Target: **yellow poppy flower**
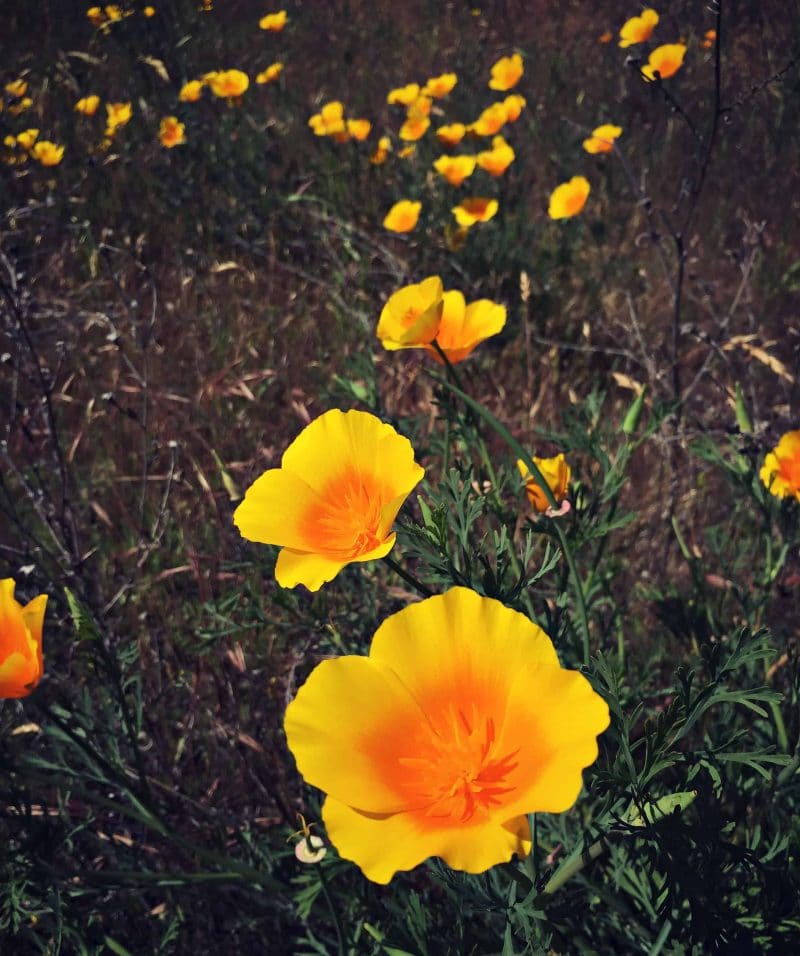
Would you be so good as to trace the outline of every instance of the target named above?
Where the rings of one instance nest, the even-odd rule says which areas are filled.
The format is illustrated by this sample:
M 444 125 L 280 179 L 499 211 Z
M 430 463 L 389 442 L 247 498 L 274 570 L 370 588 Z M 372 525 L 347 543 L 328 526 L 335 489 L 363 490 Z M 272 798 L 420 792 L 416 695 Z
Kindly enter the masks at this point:
M 38 138 L 39 133 L 39 129 L 33 128 L 25 130 L 16 136 L 16 144 L 27 150 L 30 150 Z
M 412 158 L 416 153 L 416 145 L 410 144 L 398 150 L 397 154 L 398 158 L 403 159 Z
M 29 97 L 26 96 L 12 104 L 8 106 L 8 113 L 15 117 L 28 110 L 33 104 L 33 100 Z
M 391 150 L 391 139 L 387 136 L 383 136 L 379 139 L 377 147 L 370 157 L 370 162 L 376 165 L 382 164 L 386 161 L 388 154 Z
M 346 120 L 346 131 L 352 138 L 358 141 L 363 141 L 368 137 L 371 129 L 371 122 L 362 118 L 357 119 L 350 119 Z
M 6 83 L 4 89 L 11 97 L 18 98 L 22 98 L 28 90 L 28 83 L 22 79 L 18 79 Z
M 465 588 L 458 587 L 407 607 L 383 621 L 374 635 L 368 657 L 348 656 L 320 662 L 287 708 L 284 725 L 288 743 L 305 781 L 327 793 L 322 814 L 328 836 L 342 858 L 353 861 L 370 880 L 386 885 L 397 871 L 406 871 L 434 855 L 455 869 L 477 874 L 531 850 L 528 814 L 535 812 L 559 813 L 571 808 L 581 791 L 583 770 L 598 758 L 597 737 L 609 726 L 609 708 L 581 673 L 562 668 L 550 638 L 523 614 Z
M 478 119 L 468 127 L 468 131 L 480 136 L 493 136 L 504 126 L 508 119 L 507 111 L 503 102 L 498 102 L 488 107 L 483 111 Z
M 118 21 L 122 19 L 123 15 L 122 8 L 118 5 L 108 5 L 103 9 L 108 20 L 112 22 Z
M 412 118 L 407 119 L 401 127 L 398 134 L 400 138 L 406 141 L 417 141 L 422 137 L 430 126 L 430 122 L 429 117 L 424 117 Z
M 309 119 L 308 124 L 316 135 L 320 136 L 340 134 L 346 131 L 344 116 L 344 105 L 339 101 L 331 101 L 323 105 L 319 113 L 315 114 Z
M 483 197 L 471 197 L 462 201 L 462 203 L 452 209 L 454 215 L 459 226 L 470 227 L 476 223 L 489 221 L 497 213 L 499 205 L 497 200 Z
M 62 160 L 65 149 L 63 145 L 58 145 L 50 141 L 44 140 L 40 140 L 33 145 L 31 152 L 32 156 L 44 166 L 54 166 L 59 164 Z
M 760 479 L 773 495 L 780 498 L 793 497 L 800 502 L 800 430 L 794 430 L 786 433 L 781 437 L 777 446 L 766 455 L 764 463 L 759 473 Z
M 506 324 L 506 310 L 504 306 L 487 299 L 478 300 L 467 305 L 463 294 L 458 290 L 443 292 L 443 308 L 439 327 L 435 340 L 451 364 L 460 362 L 469 356 L 478 344 L 501 331 Z M 441 357 L 433 346 L 428 346 L 429 350 L 437 361 L 442 363 Z
M 280 468 L 265 471 L 246 491 L 245 497 L 234 513 L 234 521 L 242 536 L 252 541 L 282 546 L 274 573 L 282 588 L 303 584 L 313 592 L 335 577 L 347 564 L 383 558 L 392 549 L 396 536 L 390 530 L 405 499 L 422 478 L 425 471 L 414 461 L 414 451 L 409 441 L 373 415 L 359 411 L 330 410 L 311 422 L 284 452 Z
M 682 65 L 687 48 L 684 43 L 666 44 L 658 47 L 651 52 L 648 59 L 648 63 L 641 68 L 641 72 L 647 80 L 652 81 L 656 79 L 656 73 L 661 80 L 672 77 L 679 70 Z
M 424 118 L 429 116 L 432 108 L 432 100 L 429 96 L 421 95 L 407 106 L 407 119 L 411 120 Z
M 622 134 L 622 128 L 611 124 L 605 124 L 595 129 L 590 138 L 583 141 L 583 148 L 588 152 L 592 154 L 612 152 L 614 145 L 614 141 Z
M 99 107 L 100 101 L 100 96 L 93 94 L 79 99 L 74 108 L 78 112 L 86 116 L 93 116 Z
M 130 121 L 132 114 L 132 107 L 130 102 L 120 102 L 116 103 L 106 103 L 107 121 L 106 136 L 110 138 L 114 135 L 119 128 L 126 125 Z
M 539 469 L 558 503 L 562 502 L 566 496 L 569 483 L 571 479 L 571 469 L 563 454 L 550 458 L 533 457 L 533 462 Z M 536 481 L 531 475 L 525 462 L 520 459 L 517 464 L 520 473 L 525 483 L 525 490 L 530 503 L 536 512 L 541 513 L 547 512 L 550 506 L 544 492 Z
M 516 53 L 509 57 L 503 57 L 494 64 L 491 69 L 491 78 L 489 84 L 489 88 L 500 91 L 507 91 L 516 85 L 524 72 L 522 57 Z
M 393 205 L 383 220 L 383 227 L 390 231 L 398 233 L 408 233 L 416 227 L 422 206 L 421 202 L 406 200 L 401 200 Z
M 492 141 L 492 150 L 484 151 L 477 155 L 477 165 L 494 177 L 500 177 L 515 159 L 515 152 L 502 136 L 495 136 Z
M 454 147 L 459 144 L 466 134 L 467 129 L 465 125 L 460 123 L 455 123 L 439 127 L 436 131 L 436 135 L 442 145 L 446 147 Z
M 99 6 L 92 6 L 86 10 L 86 15 L 92 25 L 98 27 L 104 23 L 105 18 L 101 9 Z
M 467 155 L 451 156 L 442 155 L 432 164 L 438 173 L 452 186 L 460 186 L 474 171 L 476 164 L 476 157 Z
M 284 68 L 284 64 L 281 62 L 275 62 L 269 66 L 263 71 L 257 74 L 256 79 L 256 83 L 261 85 L 273 82 L 279 78 Z
M 266 15 L 259 20 L 259 25 L 260 29 L 271 32 L 279 32 L 283 30 L 287 21 L 287 13 L 285 9 L 278 12 Z
M 623 48 L 648 41 L 655 27 L 659 21 L 659 16 L 653 8 L 647 8 L 638 16 L 631 18 L 624 23 L 620 30 L 620 37 L 619 46 Z
M 553 219 L 569 218 L 581 212 L 589 195 L 590 187 L 588 180 L 582 176 L 574 176 L 570 181 L 560 184 L 553 192 L 550 197 L 548 215 Z
M 416 83 L 410 83 L 405 86 L 397 88 L 391 90 L 387 96 L 387 104 L 408 106 L 416 100 L 420 94 L 420 86 Z
M 209 79 L 208 83 L 214 95 L 220 98 L 233 98 L 241 96 L 249 87 L 249 76 L 239 69 L 231 69 L 214 73 Z
M 518 119 L 526 105 L 526 99 L 518 94 L 511 94 L 503 100 L 502 104 L 506 112 L 506 121 L 513 124 Z
M 182 85 L 178 98 L 182 102 L 195 102 L 200 99 L 205 83 L 200 80 L 190 80 Z
M 419 283 L 407 286 L 394 293 L 387 301 L 382 310 L 377 328 L 377 335 L 386 350 L 424 347 L 432 342 L 437 335 L 443 309 L 443 286 L 440 276 L 431 276 Z
M 152 18 L 155 14 L 155 7 L 148 5 L 143 8 L 143 15 L 147 18 Z
M 42 634 L 47 595 L 39 595 L 23 607 L 14 598 L 15 583 L 12 578 L 0 579 L 0 699 L 14 699 L 27 696 L 38 683 L 43 673 Z
M 185 133 L 185 125 L 174 116 L 168 116 L 161 119 L 159 130 L 159 139 L 163 146 L 167 148 L 173 148 L 186 142 Z
M 449 94 L 455 86 L 457 82 L 457 75 L 454 73 L 446 73 L 437 77 L 429 78 L 421 91 L 422 94 L 436 99 L 443 98 Z

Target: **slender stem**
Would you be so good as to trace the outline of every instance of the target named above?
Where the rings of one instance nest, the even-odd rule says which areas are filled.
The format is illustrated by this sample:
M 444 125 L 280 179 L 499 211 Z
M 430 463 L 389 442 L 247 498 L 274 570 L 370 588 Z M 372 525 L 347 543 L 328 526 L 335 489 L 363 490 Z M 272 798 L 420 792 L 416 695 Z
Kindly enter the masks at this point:
M 546 885 L 543 892 L 548 895 L 555 893 L 565 883 L 582 869 L 586 863 L 591 862 L 598 858 L 606 849 L 606 842 L 601 838 L 590 846 L 587 850 L 571 862 L 562 865 Z
M 320 880 L 322 891 L 332 917 L 337 938 L 338 948 L 340 956 L 346 956 L 346 950 L 344 942 L 344 935 L 338 913 L 329 890 L 327 878 L 321 864 L 315 864 Z
M 431 372 L 433 378 L 459 396 L 469 408 L 485 421 L 506 443 L 509 447 L 526 465 L 531 475 L 539 486 L 551 507 L 557 509 L 558 503 L 546 480 L 530 455 L 503 424 L 498 421 L 490 411 L 473 399 L 462 390 L 435 373 Z M 578 616 L 581 624 L 584 665 L 588 665 L 590 656 L 590 634 L 588 616 L 582 580 L 579 575 L 570 546 L 562 529 L 557 522 L 553 524 L 571 576 L 576 599 Z
M 400 565 L 387 555 L 383 559 L 386 564 L 400 577 L 422 594 L 425 598 L 432 596 L 434 592 L 408 572 Z

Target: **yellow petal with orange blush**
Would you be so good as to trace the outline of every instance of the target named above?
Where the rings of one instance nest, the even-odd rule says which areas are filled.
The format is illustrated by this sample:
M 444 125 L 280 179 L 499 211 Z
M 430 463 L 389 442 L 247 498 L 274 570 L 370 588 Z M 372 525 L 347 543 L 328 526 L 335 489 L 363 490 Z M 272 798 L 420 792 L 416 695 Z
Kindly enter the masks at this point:
M 255 542 L 280 545 L 302 551 L 313 551 L 314 543 L 309 536 L 306 517 L 315 510 L 322 510 L 324 503 L 319 494 L 311 488 L 305 480 L 297 475 L 281 468 L 266 471 L 248 488 L 244 499 L 234 511 L 234 522 L 243 537 Z
M 471 873 L 481 873 L 495 865 L 509 861 L 514 854 L 524 858 L 530 851 L 531 843 L 527 816 L 521 816 L 501 824 L 493 820 L 484 821 L 480 824 L 458 828 L 443 826 L 439 830 L 421 826 L 419 817 L 408 812 L 385 815 L 363 813 L 329 796 L 323 806 L 322 815 L 329 838 L 341 856 L 356 863 L 368 879 L 380 884 L 388 884 L 396 872 L 410 870 L 432 856 L 439 856 L 452 868 Z

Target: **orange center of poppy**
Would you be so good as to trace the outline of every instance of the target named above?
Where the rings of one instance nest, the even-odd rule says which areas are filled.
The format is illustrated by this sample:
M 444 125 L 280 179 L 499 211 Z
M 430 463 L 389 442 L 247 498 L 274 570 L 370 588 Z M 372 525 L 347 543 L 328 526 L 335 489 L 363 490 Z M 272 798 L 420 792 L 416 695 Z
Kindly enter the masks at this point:
M 309 511 L 304 523 L 304 531 L 310 543 L 318 553 L 337 558 L 351 559 L 372 550 L 382 542 L 378 535 L 382 506 L 388 501 L 374 475 L 352 469 L 331 481 L 322 494 L 322 503 Z
M 476 815 L 483 818 L 491 808 L 503 804 L 503 796 L 513 791 L 507 779 L 517 766 L 515 750 L 509 753 L 498 753 L 494 718 L 479 713 L 474 706 L 453 704 L 440 715 L 438 720 L 427 727 L 428 739 L 417 744 L 421 753 L 412 757 L 399 757 L 398 762 L 404 774 L 403 789 L 412 798 L 420 817 L 438 825 L 444 820 L 462 824 L 468 822 Z
M 800 454 L 796 454 L 792 457 L 782 458 L 778 458 L 779 470 L 778 474 L 790 487 L 792 491 L 800 490 Z

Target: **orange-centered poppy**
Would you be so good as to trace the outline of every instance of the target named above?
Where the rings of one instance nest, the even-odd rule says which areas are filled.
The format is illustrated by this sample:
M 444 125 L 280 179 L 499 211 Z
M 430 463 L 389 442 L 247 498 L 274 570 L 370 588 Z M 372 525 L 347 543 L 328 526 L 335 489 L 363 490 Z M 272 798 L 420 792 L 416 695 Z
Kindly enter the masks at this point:
M 760 471 L 760 479 L 772 494 L 780 498 L 793 497 L 800 502 L 800 431 L 794 430 L 786 433 L 781 437 L 777 446 L 766 455 L 764 463 Z
M 647 63 L 641 69 L 643 76 L 649 81 L 655 80 L 657 74 L 660 79 L 668 79 L 678 72 L 683 63 L 686 50 L 685 44 L 679 43 L 675 44 L 666 44 L 658 47 L 651 52 Z
M 641 15 L 631 18 L 625 22 L 620 30 L 620 37 L 619 46 L 624 48 L 647 41 L 651 36 L 655 27 L 659 21 L 659 15 L 653 8 L 644 9 Z
M 280 467 L 266 471 L 249 487 L 233 519 L 242 536 L 252 541 L 282 546 L 275 569 L 276 580 L 284 588 L 303 584 L 313 592 L 335 577 L 347 564 L 382 558 L 392 549 L 396 535 L 390 531 L 401 505 L 425 473 L 415 461 L 411 443 L 392 428 L 367 412 L 330 410 L 311 422 L 284 452 Z
M 408 870 L 434 855 L 454 868 L 475 874 L 530 851 L 531 841 L 527 813 L 565 811 L 574 804 L 582 785 L 582 772 L 598 755 L 597 737 L 609 724 L 609 707 L 579 672 L 562 669 L 550 638 L 527 617 L 473 591 L 459 587 L 405 608 L 384 621 L 374 636 L 368 657 L 347 656 L 318 664 L 287 710 L 284 724 L 288 742 L 305 781 L 327 793 L 322 815 L 330 839 L 342 857 L 356 863 L 370 880 L 386 884 L 397 871 Z
M 28 695 L 40 680 L 43 672 L 42 634 L 47 595 L 39 595 L 23 607 L 14 598 L 15 583 L 12 578 L 0 579 L 0 699 L 20 698 Z
M 571 477 L 571 469 L 563 453 L 551 458 L 544 458 L 534 457 L 533 461 L 541 473 L 552 493 L 557 503 L 561 503 L 565 498 Z M 551 507 L 543 490 L 534 477 L 530 473 L 528 467 L 520 458 L 517 462 L 518 469 L 525 482 L 525 488 L 527 496 L 531 505 L 536 512 L 544 513 Z

